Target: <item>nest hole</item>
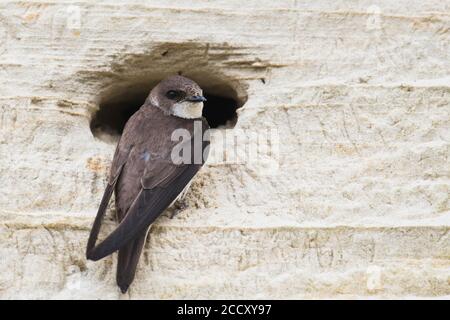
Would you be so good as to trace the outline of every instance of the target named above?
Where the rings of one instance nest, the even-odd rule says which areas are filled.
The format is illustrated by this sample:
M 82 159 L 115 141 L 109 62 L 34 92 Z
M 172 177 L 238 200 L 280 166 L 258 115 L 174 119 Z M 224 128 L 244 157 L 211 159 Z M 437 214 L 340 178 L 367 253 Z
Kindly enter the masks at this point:
M 119 84 L 105 93 L 100 101 L 98 109 L 92 117 L 90 127 L 92 132 L 95 137 L 107 142 L 115 142 L 121 135 L 127 121 L 143 104 L 151 90 L 159 81 L 147 81 L 131 84 Z M 237 92 L 229 84 L 216 84 L 210 88 L 207 84 L 203 86 L 201 81 L 197 81 L 202 88 L 207 101 L 204 102 L 203 115 L 208 122 L 211 128 L 232 128 L 236 125 L 238 118 L 237 109 L 244 105 L 246 98 L 239 98 Z M 151 82 L 147 87 L 145 84 Z

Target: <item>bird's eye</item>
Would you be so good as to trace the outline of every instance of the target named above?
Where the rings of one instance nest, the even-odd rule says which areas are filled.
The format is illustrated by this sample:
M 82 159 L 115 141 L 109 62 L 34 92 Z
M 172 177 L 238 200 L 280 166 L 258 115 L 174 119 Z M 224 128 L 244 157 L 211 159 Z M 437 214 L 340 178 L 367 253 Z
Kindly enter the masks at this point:
M 180 96 L 179 92 L 172 90 L 171 90 L 166 93 L 166 95 L 167 97 L 172 100 L 176 100 Z

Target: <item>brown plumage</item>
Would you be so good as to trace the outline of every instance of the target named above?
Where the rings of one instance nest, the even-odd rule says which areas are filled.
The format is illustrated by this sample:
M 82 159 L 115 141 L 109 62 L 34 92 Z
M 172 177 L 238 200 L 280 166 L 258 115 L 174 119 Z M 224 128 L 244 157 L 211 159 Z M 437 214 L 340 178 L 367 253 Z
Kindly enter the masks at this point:
M 98 260 L 118 250 L 117 282 L 122 292 L 126 292 L 134 277 L 138 261 L 150 226 L 155 220 L 179 195 L 201 167 L 206 159 L 194 159 L 194 148 L 198 148 L 196 141 L 200 141 L 201 152 L 208 148 L 209 142 L 203 140 L 203 135 L 209 127 L 201 115 L 202 102 L 204 101 L 200 87 L 192 80 L 179 76 L 173 76 L 159 83 L 151 92 L 143 106 L 128 120 L 114 155 L 109 178 L 88 242 L 86 255 L 89 260 Z M 189 132 L 191 138 L 187 143 L 191 144 L 192 155 L 190 163 L 174 163 L 171 156 L 172 150 L 180 141 L 172 141 L 172 134 L 175 129 L 183 129 Z M 115 191 L 117 215 L 120 224 L 108 237 L 99 244 L 95 246 L 101 223 L 113 191 Z

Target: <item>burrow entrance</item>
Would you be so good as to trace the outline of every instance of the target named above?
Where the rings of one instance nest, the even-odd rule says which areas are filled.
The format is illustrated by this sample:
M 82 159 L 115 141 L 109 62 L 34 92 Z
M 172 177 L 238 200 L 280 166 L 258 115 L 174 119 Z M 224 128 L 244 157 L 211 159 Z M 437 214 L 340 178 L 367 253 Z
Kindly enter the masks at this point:
M 115 136 L 121 134 L 127 121 L 143 104 L 148 95 L 151 90 L 140 91 L 129 88 L 119 93 L 115 96 L 105 100 L 99 105 L 99 109 L 94 115 L 91 122 L 91 129 L 95 137 L 100 137 L 106 134 Z M 234 95 L 223 93 L 220 95 L 204 90 L 204 95 L 208 100 L 204 103 L 203 116 L 208 122 L 211 128 L 233 128 L 237 121 L 237 109 L 243 105 L 243 102 L 238 100 Z M 226 92 L 224 87 L 218 91 Z
M 204 47 L 189 46 L 178 48 L 163 47 L 152 51 L 150 55 L 140 55 L 128 57 L 112 67 L 118 74 L 108 78 L 108 83 L 105 84 L 98 102 L 100 107 L 92 116 L 90 125 L 93 135 L 101 140 L 109 142 L 116 141 L 121 134 L 127 121 L 142 105 L 153 87 L 168 75 L 180 74 L 197 82 L 202 89 L 207 100 L 204 104 L 203 114 L 211 128 L 233 128 L 237 121 L 237 109 L 243 106 L 247 99 L 243 86 L 237 81 L 223 75 L 212 65 L 204 60 Z

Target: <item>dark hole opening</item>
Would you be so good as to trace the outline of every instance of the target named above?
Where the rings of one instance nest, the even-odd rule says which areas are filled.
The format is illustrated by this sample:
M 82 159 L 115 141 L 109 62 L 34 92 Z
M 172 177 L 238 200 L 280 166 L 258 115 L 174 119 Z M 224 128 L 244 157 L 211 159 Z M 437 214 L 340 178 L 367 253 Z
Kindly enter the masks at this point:
M 108 135 L 114 137 L 121 135 L 127 121 L 142 105 L 146 99 L 146 95 L 134 95 L 127 98 L 127 96 L 123 96 L 115 100 L 100 104 L 100 108 L 95 114 L 91 122 L 91 130 L 95 136 L 103 140 L 107 138 Z
M 123 94 L 116 94 L 114 98 L 108 100 L 101 103 L 99 109 L 95 114 L 92 119 L 90 127 L 95 137 L 105 141 L 115 141 L 122 133 L 126 123 L 131 116 L 142 106 L 149 92 L 138 92 L 131 90 L 124 90 Z M 224 97 L 204 91 L 204 95 L 208 100 L 204 103 L 203 114 L 211 128 L 220 128 L 218 127 L 230 128 L 234 127 L 237 121 L 237 109 L 242 106 L 236 99 L 229 97 Z
M 230 127 L 234 127 L 237 121 L 237 114 L 238 102 L 231 98 L 222 97 L 215 95 L 204 93 L 207 100 L 204 104 L 203 113 L 203 117 L 205 117 L 209 124 L 211 128 L 216 128 L 221 126 Z

